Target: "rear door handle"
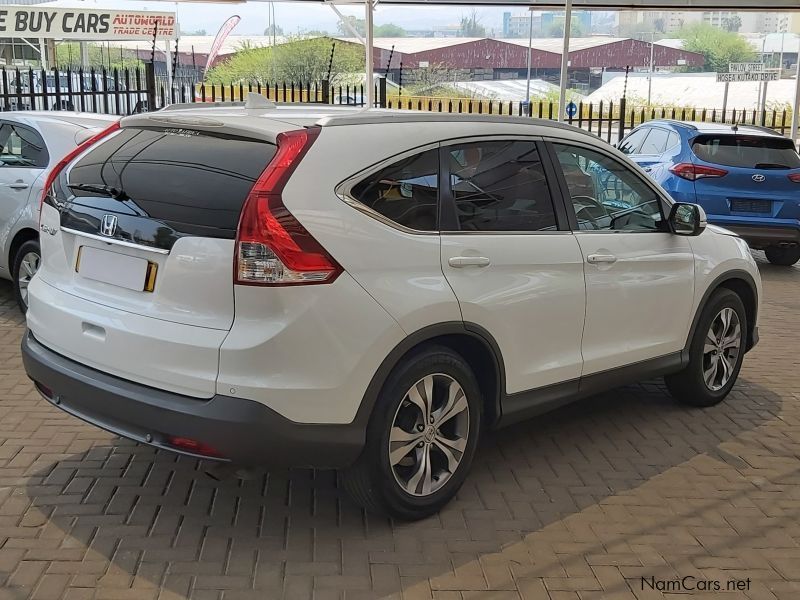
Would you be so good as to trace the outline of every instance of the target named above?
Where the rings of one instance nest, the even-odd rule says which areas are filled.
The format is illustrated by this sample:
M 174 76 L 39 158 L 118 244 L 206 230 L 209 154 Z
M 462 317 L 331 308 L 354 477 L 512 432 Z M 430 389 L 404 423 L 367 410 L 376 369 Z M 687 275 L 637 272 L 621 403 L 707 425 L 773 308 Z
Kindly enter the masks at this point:
M 9 184 L 10 188 L 18 190 L 23 190 L 28 188 L 30 186 L 26 183 L 21 181 L 20 181 Z
M 617 257 L 613 255 L 607 254 L 592 254 L 587 256 L 587 262 L 592 263 L 590 264 L 614 263 L 617 261 Z
M 457 256 L 449 258 L 448 263 L 451 267 L 458 268 L 469 266 L 485 267 L 490 265 L 490 259 L 486 257 L 476 256 Z

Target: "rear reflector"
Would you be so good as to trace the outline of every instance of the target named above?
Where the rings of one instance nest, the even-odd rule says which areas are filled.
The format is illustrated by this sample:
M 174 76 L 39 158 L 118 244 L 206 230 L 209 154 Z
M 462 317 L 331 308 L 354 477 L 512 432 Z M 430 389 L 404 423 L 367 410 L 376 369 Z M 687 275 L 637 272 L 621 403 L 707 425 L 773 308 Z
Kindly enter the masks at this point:
M 290 212 L 283 203 L 282 192 L 291 175 L 319 134 L 319 127 L 285 132 L 277 136 L 277 152 L 255 184 L 244 205 L 237 232 L 234 272 L 234 283 L 244 285 L 276 286 L 330 283 L 342 272 L 341 267 Z
M 199 441 L 188 438 L 176 436 L 168 436 L 167 440 L 170 445 L 177 449 L 199 455 L 217 458 L 222 458 L 221 454 L 216 449 L 209 445 Z
M 672 173 L 682 178 L 690 181 L 694 181 L 705 178 L 719 178 L 728 174 L 728 171 L 718 168 L 688 163 L 681 163 L 669 169 Z

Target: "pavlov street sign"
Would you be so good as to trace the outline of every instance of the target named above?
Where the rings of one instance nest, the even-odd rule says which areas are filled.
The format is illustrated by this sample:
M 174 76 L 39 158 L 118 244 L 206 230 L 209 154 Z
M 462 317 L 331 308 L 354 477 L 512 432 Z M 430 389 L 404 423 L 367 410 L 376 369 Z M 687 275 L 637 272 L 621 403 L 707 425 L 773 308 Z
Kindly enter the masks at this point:
M 0 5 L 0 37 L 19 37 L 85 40 L 151 40 L 157 23 L 157 39 L 176 39 L 176 25 L 175 13 L 93 9 L 49 8 L 45 5 L 22 6 Z
M 734 73 L 751 73 L 762 72 L 766 71 L 764 63 L 757 63 L 751 62 L 749 63 L 729 63 L 729 72 Z
M 732 82 L 756 82 L 775 81 L 779 80 L 779 72 L 734 72 L 732 73 L 717 73 L 716 81 L 729 83 Z

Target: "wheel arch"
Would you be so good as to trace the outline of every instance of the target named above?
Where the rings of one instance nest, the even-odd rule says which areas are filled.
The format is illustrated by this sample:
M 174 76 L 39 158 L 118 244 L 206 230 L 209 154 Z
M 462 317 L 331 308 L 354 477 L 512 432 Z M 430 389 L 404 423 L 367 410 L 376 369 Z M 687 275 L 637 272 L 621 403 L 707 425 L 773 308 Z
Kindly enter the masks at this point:
M 731 270 L 717 277 L 708 287 L 702 297 L 694 316 L 684 350 L 688 358 L 689 349 L 701 316 L 711 297 L 718 289 L 723 288 L 731 290 L 740 297 L 744 305 L 747 318 L 747 330 L 746 351 L 750 350 L 758 340 L 755 326 L 758 308 L 758 295 L 756 283 L 753 278 L 746 270 Z
M 30 227 L 23 227 L 15 233 L 9 245 L 7 255 L 7 263 L 9 276 L 13 276 L 13 265 L 17 252 L 22 245 L 28 241 L 40 239 L 37 231 Z
M 501 417 L 501 399 L 505 391 L 505 370 L 501 352 L 497 343 L 488 331 L 476 324 L 454 321 L 427 326 L 407 336 L 385 358 L 373 376 L 367 388 L 355 420 L 366 429 L 378 399 L 391 372 L 405 358 L 433 345 L 445 346 L 462 356 L 472 369 L 478 381 L 483 398 L 486 425 L 491 428 Z

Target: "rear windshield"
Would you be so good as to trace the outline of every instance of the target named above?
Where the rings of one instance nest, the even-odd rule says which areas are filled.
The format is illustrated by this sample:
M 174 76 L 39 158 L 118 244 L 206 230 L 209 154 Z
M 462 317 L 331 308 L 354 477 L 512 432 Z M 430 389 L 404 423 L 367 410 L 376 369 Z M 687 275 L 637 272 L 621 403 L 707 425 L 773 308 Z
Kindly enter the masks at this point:
M 762 169 L 789 169 L 800 168 L 800 157 L 789 139 L 780 137 L 724 135 L 701 135 L 694 140 L 692 148 L 695 155 L 703 161 L 716 164 L 735 167 Z
M 178 232 L 211 237 L 233 238 L 235 234 L 241 209 L 252 186 L 276 152 L 276 145 L 262 141 L 184 129 L 127 128 L 97 146 L 74 165 L 69 174 L 69 184 L 105 185 L 122 192 L 143 216 L 165 222 Z M 104 195 L 72 188 L 77 197 L 99 197 Z

